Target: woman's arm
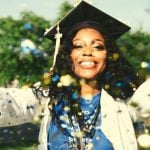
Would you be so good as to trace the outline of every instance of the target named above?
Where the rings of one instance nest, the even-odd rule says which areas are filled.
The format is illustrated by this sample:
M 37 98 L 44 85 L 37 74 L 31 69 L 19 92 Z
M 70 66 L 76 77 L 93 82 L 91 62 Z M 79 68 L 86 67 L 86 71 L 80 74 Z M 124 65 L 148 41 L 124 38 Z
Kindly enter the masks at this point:
M 129 101 L 128 105 L 129 107 L 130 113 L 132 117 L 134 122 L 141 121 L 143 121 L 149 118 L 150 118 L 150 79 L 149 79 L 146 81 L 141 85 L 140 86 L 135 92 L 134 94 Z
M 8 88 L 0 88 L 0 127 L 7 126 L 11 126 L 21 124 L 27 122 L 34 122 L 34 120 L 38 117 L 39 113 L 39 109 L 40 107 L 38 99 L 35 96 L 30 88 L 26 89 Z

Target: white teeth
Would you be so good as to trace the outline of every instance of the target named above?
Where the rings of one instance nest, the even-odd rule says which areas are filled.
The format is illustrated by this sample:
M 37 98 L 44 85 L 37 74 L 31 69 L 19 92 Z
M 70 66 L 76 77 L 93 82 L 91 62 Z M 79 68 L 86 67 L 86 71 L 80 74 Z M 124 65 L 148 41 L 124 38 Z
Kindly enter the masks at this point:
M 80 66 L 81 65 L 82 66 L 92 66 L 96 64 L 93 62 L 89 62 L 91 61 L 87 62 L 81 62 Z

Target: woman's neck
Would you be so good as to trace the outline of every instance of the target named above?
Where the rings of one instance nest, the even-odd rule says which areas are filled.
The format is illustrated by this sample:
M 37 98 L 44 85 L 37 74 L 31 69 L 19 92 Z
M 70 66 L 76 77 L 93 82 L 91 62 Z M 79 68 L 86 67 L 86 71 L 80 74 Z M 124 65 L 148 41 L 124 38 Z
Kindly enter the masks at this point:
M 81 97 L 82 97 L 86 99 L 92 99 L 95 94 L 99 93 L 101 89 L 96 88 L 99 87 L 97 85 L 97 81 L 96 80 L 88 81 L 90 80 L 87 81 L 83 80 L 80 82 L 81 88 Z

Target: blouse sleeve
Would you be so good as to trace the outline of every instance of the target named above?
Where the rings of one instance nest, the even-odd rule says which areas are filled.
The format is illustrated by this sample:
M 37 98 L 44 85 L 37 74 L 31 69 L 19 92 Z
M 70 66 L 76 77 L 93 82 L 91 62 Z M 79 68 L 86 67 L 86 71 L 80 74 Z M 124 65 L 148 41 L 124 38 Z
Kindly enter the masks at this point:
M 0 127 L 9 126 L 11 126 L 21 124 L 28 122 L 33 122 L 35 118 L 39 115 L 39 102 L 37 98 L 35 96 L 30 88 L 26 89 L 8 88 L 0 88 Z
M 134 122 L 141 121 L 143 121 L 149 118 L 150 118 L 150 79 L 146 80 L 143 84 L 142 83 L 139 87 L 135 92 L 134 94 L 129 101 L 128 105 L 129 107 L 130 113 Z

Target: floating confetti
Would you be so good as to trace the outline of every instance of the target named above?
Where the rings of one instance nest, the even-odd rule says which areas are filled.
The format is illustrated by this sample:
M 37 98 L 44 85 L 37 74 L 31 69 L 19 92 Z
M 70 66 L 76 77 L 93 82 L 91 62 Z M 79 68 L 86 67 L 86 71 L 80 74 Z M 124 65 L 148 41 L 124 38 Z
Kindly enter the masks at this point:
M 31 50 L 35 49 L 36 47 L 34 43 L 29 39 L 24 39 L 26 40 L 22 40 L 21 45 L 21 50 L 25 53 L 27 54 L 31 52 Z
M 103 87 L 108 90 L 110 87 L 111 86 L 107 84 Z
M 80 132 L 75 132 L 75 136 L 78 138 L 83 138 L 84 134 L 82 131 L 78 131 Z
M 25 23 L 23 27 L 25 28 L 23 29 L 30 30 L 33 28 L 32 24 L 28 23 Z
M 64 108 L 65 111 L 69 112 L 70 111 L 70 107 L 66 106 Z
M 61 76 L 60 81 L 61 82 L 63 86 L 69 86 L 75 83 L 75 80 L 70 76 L 72 75 L 66 74 L 68 75 Z
M 64 85 L 60 82 L 58 82 L 57 87 L 60 88 Z
M 113 55 L 112 56 L 115 61 L 119 58 L 119 54 L 117 53 L 113 53 Z
M 139 145 L 143 148 L 150 148 L 150 136 L 147 132 L 139 136 L 137 140 L 138 140 Z
M 60 78 L 58 74 L 55 74 L 52 79 L 53 82 L 58 82 Z
M 92 143 L 88 143 L 87 148 L 89 149 L 87 150 L 92 150 L 93 146 L 93 144 Z
M 149 64 L 147 63 L 149 62 L 141 62 L 141 68 L 147 68 Z

